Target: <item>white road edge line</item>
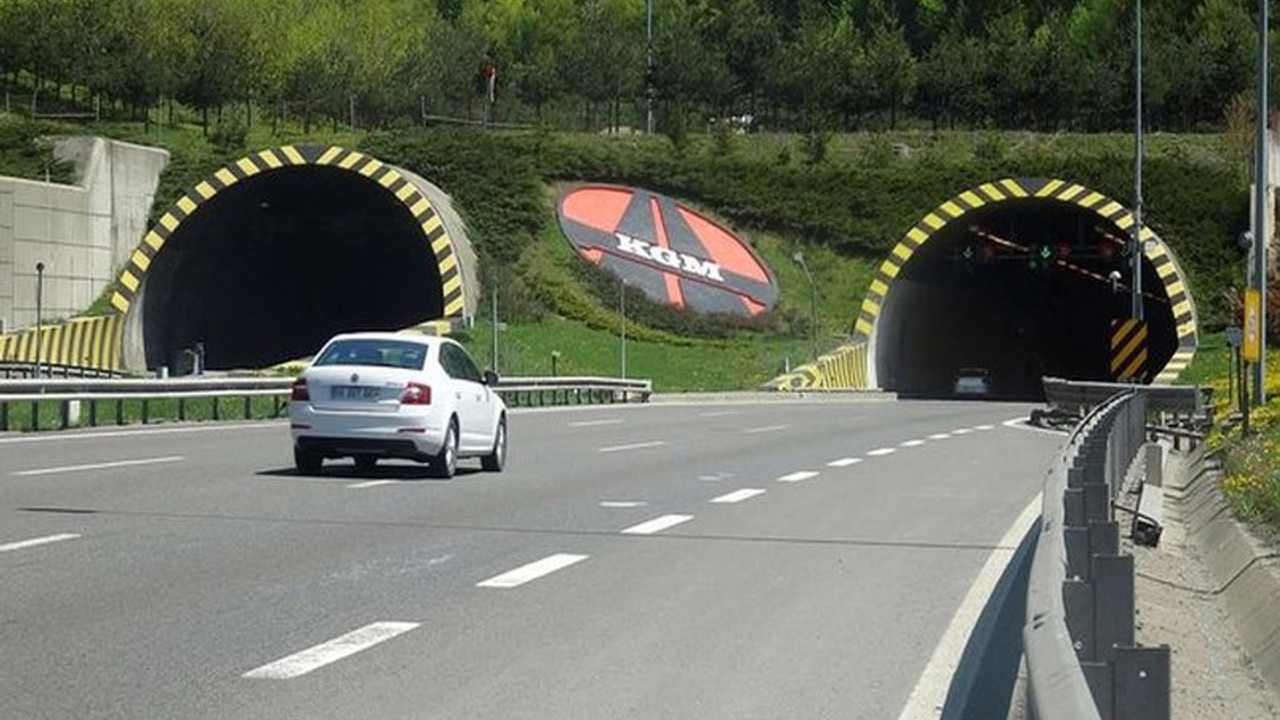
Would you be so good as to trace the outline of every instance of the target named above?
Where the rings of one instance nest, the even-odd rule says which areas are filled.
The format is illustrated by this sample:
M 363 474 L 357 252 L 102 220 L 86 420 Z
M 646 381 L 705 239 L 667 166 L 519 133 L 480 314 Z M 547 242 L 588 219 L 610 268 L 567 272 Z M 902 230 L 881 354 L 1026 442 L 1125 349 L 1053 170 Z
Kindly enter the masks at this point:
M 658 447 L 666 445 L 665 441 L 657 440 L 659 441 L 650 441 L 612 446 L 598 448 L 598 452 L 603 453 L 607 453 L 648 448 Z
M 953 435 L 962 435 L 969 434 L 974 431 L 970 428 L 962 428 L 951 431 Z
M 953 436 L 949 433 L 937 433 L 928 436 L 928 439 L 935 440 L 939 440 L 948 439 Z
M 264 428 L 269 427 L 288 426 L 286 421 L 272 421 L 270 422 L 229 424 L 210 423 L 201 425 L 167 428 L 83 432 L 65 432 L 57 431 L 26 437 L 6 438 L 0 439 L 0 444 L 9 444 L 93 439 L 194 433 L 201 432 L 214 432 Z
M 635 508 L 647 506 L 648 503 L 644 501 L 599 501 L 599 506 L 603 508 Z
M 869 451 L 866 454 L 873 457 L 879 457 L 891 454 L 896 452 L 896 448 L 886 447 Z
M 178 462 L 185 460 L 185 456 L 167 456 L 161 457 L 107 462 L 17 471 L 10 474 L 17 476 L 35 476 L 62 473 L 147 465 Z
M 927 442 L 921 439 L 914 439 L 902 442 L 900 445 L 905 448 L 916 447 L 923 445 Z
M 717 503 L 724 504 L 737 503 L 765 493 L 766 489 L 752 488 L 743 488 L 717 497 L 710 500 L 711 503 Z
M 299 652 L 245 673 L 243 678 L 284 680 L 296 678 L 421 626 L 416 622 L 375 622 L 341 636 Z
M 704 418 L 712 418 L 736 415 L 740 414 L 740 412 L 735 410 L 730 410 L 728 411 L 718 411 L 706 412 L 699 414 L 699 417 Z
M 640 535 L 649 535 L 657 533 L 693 519 L 693 515 L 668 514 L 632 526 L 622 530 L 621 534 Z
M 757 434 L 778 431 L 786 429 L 789 426 L 784 424 L 782 425 L 776 425 L 753 428 L 742 430 L 743 434 Z
M 863 462 L 861 458 L 846 457 L 828 462 L 826 466 L 838 468 L 846 467 Z
M 819 472 L 815 471 L 797 471 L 777 478 L 777 482 L 798 482 L 806 480 L 819 475 Z
M 568 427 L 575 428 L 600 426 L 621 424 L 625 421 L 619 418 L 613 418 L 611 419 L 603 419 L 584 421 L 577 421 L 568 423 Z
M 476 587 L 496 588 L 505 589 L 517 587 L 524 584 L 575 564 L 588 558 L 589 556 L 576 554 L 558 553 L 530 563 L 480 582 Z
M 345 487 L 351 489 L 362 489 L 394 484 L 400 484 L 398 480 L 385 479 L 383 480 L 372 480 L 354 483 L 346 485 Z
M 5 552 L 23 549 L 78 538 L 82 535 L 69 533 L 64 533 L 41 537 L 0 545 L 0 552 Z
M 899 720 L 930 720 L 939 716 L 945 703 L 950 684 L 969 638 L 986 603 L 1020 543 L 1040 513 L 1042 500 L 1038 493 L 1023 510 L 988 557 L 951 620 L 923 671 L 899 716 Z
M 1017 417 L 1000 423 L 1005 427 L 1018 430 L 1034 432 L 1062 437 L 1068 433 L 1060 431 L 1032 426 L 1027 424 L 1028 418 L 1024 417 Z

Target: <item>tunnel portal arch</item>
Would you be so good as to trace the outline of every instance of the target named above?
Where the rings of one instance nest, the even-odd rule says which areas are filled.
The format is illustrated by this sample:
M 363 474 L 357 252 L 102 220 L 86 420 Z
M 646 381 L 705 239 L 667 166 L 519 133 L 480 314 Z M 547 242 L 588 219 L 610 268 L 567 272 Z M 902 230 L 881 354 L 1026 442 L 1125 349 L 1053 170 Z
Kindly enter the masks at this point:
M 360 329 L 400 329 L 463 320 L 475 310 L 475 259 L 460 218 L 453 212 L 448 196 L 421 177 L 356 151 L 336 146 L 286 145 L 249 154 L 205 177 L 168 208 L 134 250 L 111 291 L 110 306 L 128 318 L 122 352 L 124 364 L 132 370 L 168 365 L 209 328 L 194 327 L 173 329 L 168 326 L 203 322 L 159 307 L 177 302 L 192 285 L 215 297 L 204 304 L 222 303 L 215 312 L 224 319 L 236 308 L 224 298 L 242 291 L 251 274 L 273 285 L 268 269 L 278 270 L 291 257 L 315 272 L 320 255 L 333 256 L 323 274 L 331 280 L 343 273 L 355 296 L 358 290 L 368 296 L 366 303 L 401 304 L 387 312 L 369 306 L 354 314 L 318 320 L 307 332 L 289 332 L 248 311 L 254 304 L 243 301 L 237 311 L 243 328 L 220 328 L 224 337 L 241 329 L 252 337 L 234 339 L 240 346 L 220 357 L 209 347 L 211 369 L 264 366 L 310 354 L 314 344 L 333 332 Z M 278 222 L 294 240 L 269 262 L 258 257 L 271 251 L 261 239 L 272 231 L 244 217 L 259 211 L 289 216 Z M 342 293 L 344 288 L 304 288 L 302 303 Z M 277 312 L 276 324 L 308 322 L 303 307 L 287 318 Z M 293 302 L 286 294 L 262 292 L 284 306 Z M 206 326 L 213 311 L 201 306 Z M 271 302 L 256 305 L 272 312 Z M 382 278 L 362 277 L 381 272 Z
M 868 386 L 905 391 L 897 363 L 904 362 L 904 338 L 921 330 L 909 328 L 910 303 L 903 303 L 903 297 L 912 294 L 911 286 L 925 273 L 917 266 L 935 266 L 935 276 L 946 274 L 946 254 L 941 248 L 966 236 L 985 233 L 974 223 L 997 222 L 1026 227 L 1040 223 L 1039 233 L 1052 222 L 1088 226 L 1117 242 L 1130 235 L 1135 219 L 1128 209 L 1104 195 L 1080 184 L 1058 179 L 1021 179 L 1007 178 L 973 187 L 940 204 L 911 227 L 882 263 L 870 285 L 853 328 L 853 343 L 866 343 Z M 1189 363 L 1197 347 L 1197 319 L 1188 281 L 1170 248 L 1148 227 L 1144 227 L 1144 289 L 1148 318 L 1164 347 L 1157 348 L 1151 369 L 1154 382 L 1172 382 Z M 1068 256 L 1053 258 L 1055 272 L 1060 265 L 1068 277 L 1078 276 L 1094 284 L 1094 296 L 1098 281 L 1106 281 L 1096 270 Z M 1039 315 L 1041 322 L 1057 323 L 1056 316 L 1049 312 Z M 991 294 L 1016 291 L 999 287 L 986 290 Z M 936 353 L 941 349 L 935 342 L 930 351 Z M 963 364 L 963 359 L 953 359 L 954 364 Z

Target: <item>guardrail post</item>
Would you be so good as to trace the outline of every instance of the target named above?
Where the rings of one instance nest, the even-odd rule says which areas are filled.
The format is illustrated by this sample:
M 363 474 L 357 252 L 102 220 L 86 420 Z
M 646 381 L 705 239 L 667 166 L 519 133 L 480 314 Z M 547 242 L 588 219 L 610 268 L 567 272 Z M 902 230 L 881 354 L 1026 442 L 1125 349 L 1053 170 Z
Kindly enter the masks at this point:
M 117 425 L 124 425 L 124 406 L 125 400 L 121 399 L 117 399 L 116 404 L 115 421 Z
M 1113 669 L 1110 663 L 1090 661 L 1080 663 L 1082 669 L 1101 720 L 1129 720 L 1124 716 L 1119 716 L 1114 713 L 1114 697 L 1115 687 Z
M 252 396 L 246 395 L 244 398 L 244 419 L 248 421 L 251 417 L 251 406 Z
M 1095 625 L 1095 636 L 1101 659 L 1112 659 L 1115 646 L 1131 646 L 1134 642 L 1134 623 L 1135 617 L 1133 557 L 1129 555 L 1095 555 L 1092 562 L 1091 581 L 1094 587 Z
M 89 423 L 90 427 L 97 427 L 97 400 L 91 398 L 89 401 Z
M 1065 622 L 1077 656 L 1081 661 L 1090 660 L 1096 657 L 1096 647 L 1094 626 L 1095 598 L 1092 584 L 1087 581 L 1069 578 L 1062 583 L 1062 590 L 1065 612 Z
M 60 429 L 66 430 L 70 427 L 71 423 L 70 417 L 71 413 L 71 401 L 61 401 L 59 409 L 60 411 Z
M 5 402 L 0 402 L 0 432 L 8 432 L 9 428 L 9 403 Z
M 185 421 L 186 417 L 185 406 L 185 397 L 178 397 L 178 417 L 179 421 Z
M 149 423 L 149 402 L 145 397 L 141 402 L 141 422 L 144 426 Z
M 37 400 L 31 402 L 31 430 L 36 432 L 39 428 L 40 402 Z
M 1120 647 L 1114 649 L 1113 665 L 1114 677 L 1114 717 L 1130 720 L 1169 720 L 1171 712 L 1170 649 L 1167 645 L 1156 647 Z
M 220 414 L 220 405 L 219 398 L 215 396 L 211 398 L 212 402 L 212 408 L 211 412 L 213 420 L 217 421 L 221 419 Z

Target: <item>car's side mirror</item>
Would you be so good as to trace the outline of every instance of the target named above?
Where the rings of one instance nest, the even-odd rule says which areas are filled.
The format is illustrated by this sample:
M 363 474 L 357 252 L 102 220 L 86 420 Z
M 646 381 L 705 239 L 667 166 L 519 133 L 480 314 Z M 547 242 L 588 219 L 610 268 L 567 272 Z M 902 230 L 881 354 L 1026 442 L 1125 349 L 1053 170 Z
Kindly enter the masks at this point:
M 499 382 L 499 376 L 494 372 L 490 370 L 486 370 L 483 375 L 484 385 L 491 387 L 496 387 Z

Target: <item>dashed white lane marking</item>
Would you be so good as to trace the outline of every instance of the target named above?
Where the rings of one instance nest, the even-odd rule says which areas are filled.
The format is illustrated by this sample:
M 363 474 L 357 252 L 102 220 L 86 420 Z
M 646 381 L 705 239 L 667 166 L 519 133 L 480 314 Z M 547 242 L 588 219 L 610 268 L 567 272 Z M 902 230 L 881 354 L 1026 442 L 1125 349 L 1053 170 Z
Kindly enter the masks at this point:
M 564 553 L 558 553 L 522 566 L 478 583 L 478 587 L 507 589 L 519 586 L 587 559 L 590 556 Z
M 644 501 L 603 501 L 599 502 L 599 507 L 612 509 L 625 508 L 632 508 L 645 507 L 648 503 Z
M 777 482 L 800 482 L 816 476 L 820 473 L 816 471 L 797 471 L 777 478 Z
M 354 483 L 344 486 L 351 489 L 362 489 L 381 486 L 384 485 L 399 484 L 398 480 L 385 479 L 383 480 L 373 480 Z
M 776 425 L 753 428 L 742 430 L 743 434 L 757 434 L 769 432 L 779 431 L 787 428 L 789 425 L 784 424 L 780 425 Z
M 68 540 L 75 539 L 81 537 L 79 534 L 63 533 L 15 542 L 0 545 L 0 552 L 5 552 L 23 549 Z
M 1067 433 L 1062 431 L 1032 426 L 1027 423 L 1027 418 L 1023 417 L 1020 417 L 1007 420 L 1001 423 L 1004 427 L 1021 430 L 1053 435 L 1061 437 Z
M 624 421 L 619 418 L 614 418 L 610 419 L 603 419 L 583 421 L 577 421 L 568 423 L 568 427 L 576 428 L 623 424 Z
M 709 502 L 726 504 L 731 503 L 737 503 L 765 493 L 766 489 L 750 488 L 744 488 L 714 498 Z
M 993 430 L 995 426 L 988 424 L 983 425 L 975 426 L 974 430 L 985 431 Z
M 666 445 L 665 441 L 658 440 L 656 441 L 650 441 L 612 446 L 598 448 L 598 452 L 605 453 L 652 448 Z
M 178 462 L 185 460 L 184 456 L 168 456 L 163 457 L 85 464 L 18 471 L 11 474 L 17 476 L 34 476 L 95 470 Z
M 908 440 L 901 443 L 901 447 L 907 448 L 920 446 L 925 444 L 927 441 L 920 439 L 914 439 L 912 440 Z
M 1041 499 L 1038 494 L 1023 510 L 988 557 L 949 624 L 899 716 L 899 720 L 925 720 L 938 717 L 945 703 L 948 690 L 964 649 L 982 610 L 1018 546 L 1040 513 Z
M 961 428 L 952 431 L 952 435 L 966 435 L 974 431 L 970 428 Z
M 706 412 L 699 414 L 699 417 L 704 418 L 712 418 L 730 416 L 741 414 L 739 411 L 731 410 L 727 411 L 718 411 Z
M 928 439 L 935 440 L 940 440 L 947 439 L 953 436 L 949 433 L 937 433 L 928 436 Z
M 354 654 L 370 648 L 391 638 L 419 627 L 421 623 L 411 622 L 376 622 L 346 634 L 245 673 L 242 677 L 254 679 L 273 679 L 282 680 L 295 678 Z
M 624 534 L 641 535 L 654 534 L 683 523 L 693 519 L 692 515 L 669 514 L 629 527 L 620 532 Z
M 867 453 L 868 456 L 877 457 L 888 455 L 896 452 L 896 448 L 886 447 L 872 450 Z
M 863 462 L 861 458 L 846 457 L 828 462 L 826 466 L 839 468 L 846 467 Z
M 700 475 L 698 481 L 715 482 L 733 478 L 736 474 L 729 472 L 719 472 L 721 473 Z

